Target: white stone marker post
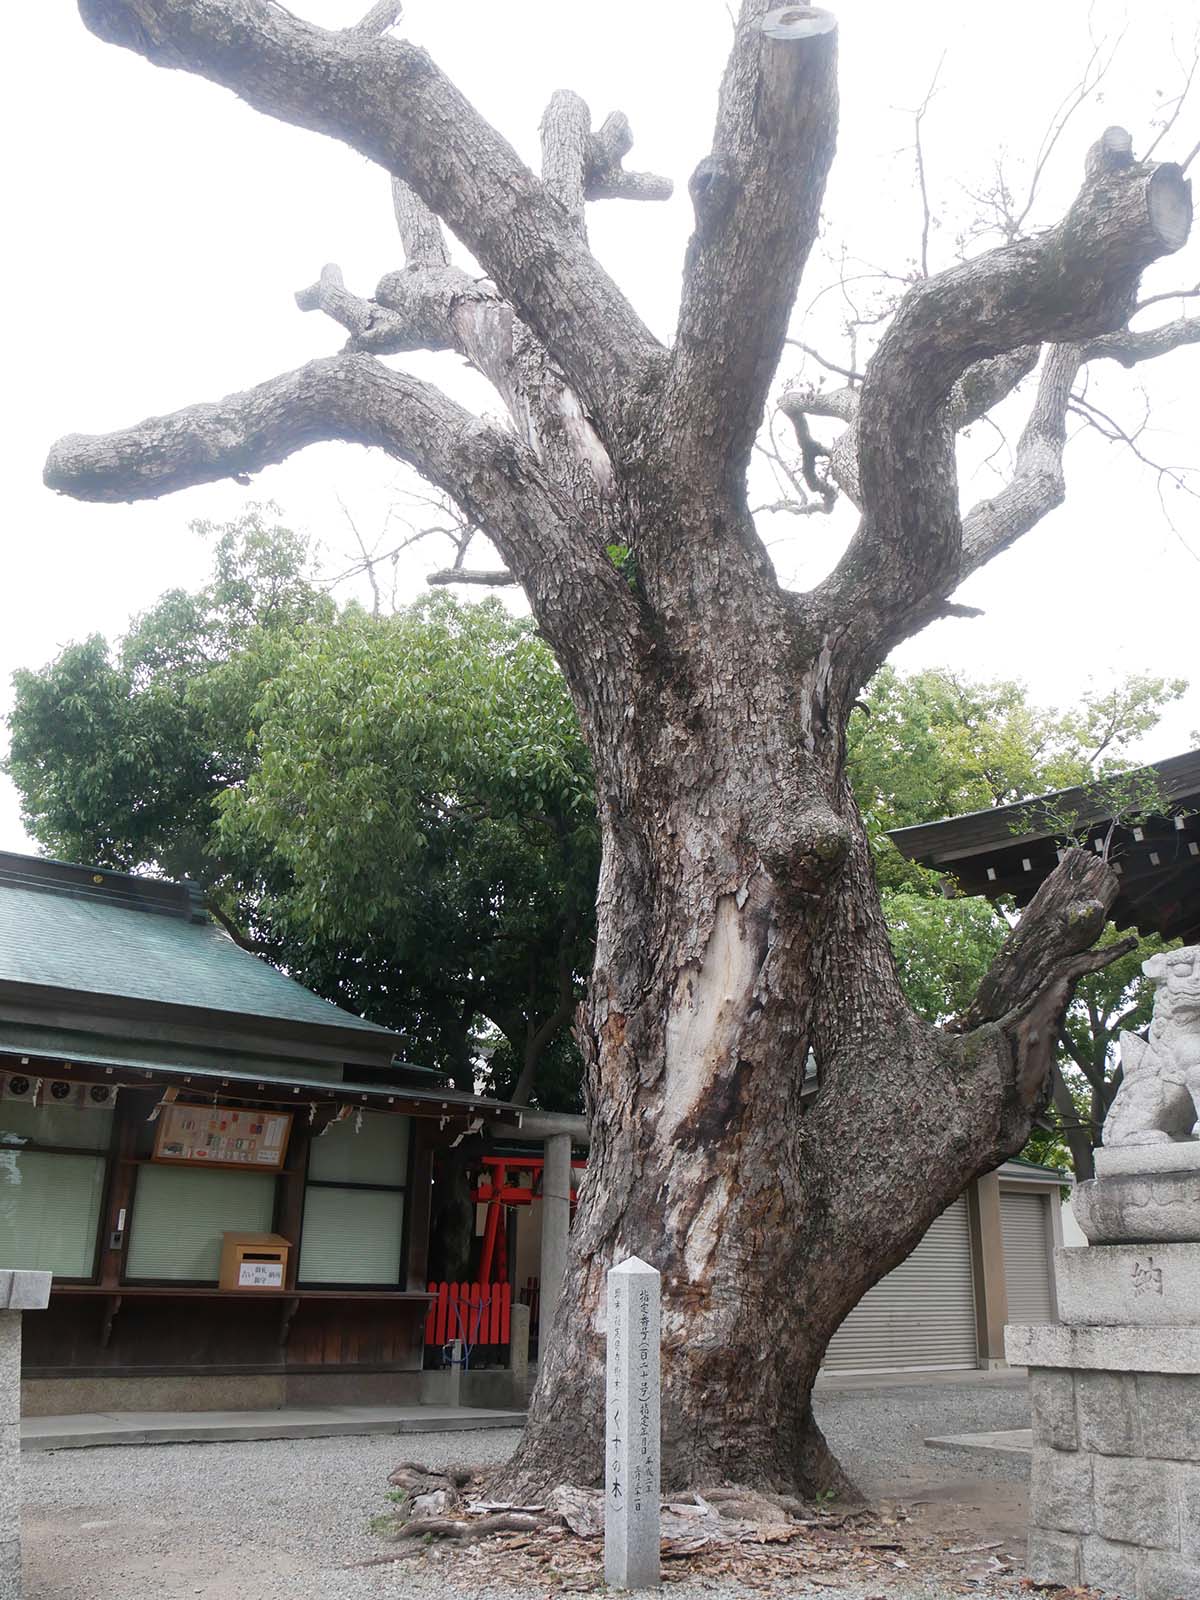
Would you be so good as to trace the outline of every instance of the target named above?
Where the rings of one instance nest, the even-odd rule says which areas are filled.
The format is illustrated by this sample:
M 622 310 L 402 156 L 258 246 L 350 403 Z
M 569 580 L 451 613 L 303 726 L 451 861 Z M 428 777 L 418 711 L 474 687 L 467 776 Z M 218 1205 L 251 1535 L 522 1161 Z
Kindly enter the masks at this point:
M 660 1582 L 660 1273 L 645 1262 L 633 1256 L 609 1271 L 607 1281 L 607 1349 L 605 1522 L 605 1582 L 625 1590 L 657 1587 Z
M 20 1600 L 22 1589 L 20 1522 L 21 1497 L 20 1432 L 21 1320 L 24 1311 L 44 1309 L 48 1303 L 52 1274 L 29 1270 L 0 1269 L 0 1600 Z

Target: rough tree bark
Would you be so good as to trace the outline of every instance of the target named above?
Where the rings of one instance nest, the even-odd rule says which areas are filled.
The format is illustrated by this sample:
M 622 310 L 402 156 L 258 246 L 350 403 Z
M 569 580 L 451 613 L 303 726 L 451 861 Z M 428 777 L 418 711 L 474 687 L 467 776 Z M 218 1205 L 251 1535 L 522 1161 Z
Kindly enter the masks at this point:
M 836 25 L 827 11 L 744 0 L 721 92 L 713 148 L 690 180 L 695 211 L 675 343 L 659 346 L 587 248 L 587 200 L 661 197 L 666 181 L 622 170 L 632 136 L 618 113 L 597 131 L 577 95 L 556 95 L 543 122 L 544 176 L 534 176 L 416 46 L 371 27 L 323 32 L 266 0 L 79 0 L 84 20 L 101 37 L 225 85 L 267 113 L 343 140 L 392 174 L 405 261 L 368 299 L 351 294 L 333 266 L 297 298 L 347 328 L 346 352 L 251 391 L 101 438 L 67 437 L 52 449 L 46 482 L 79 498 L 131 499 L 258 468 L 317 438 L 357 439 L 404 459 L 457 499 L 490 536 L 562 662 L 594 760 L 604 847 L 595 971 L 580 1019 L 593 1145 L 563 1301 L 508 1490 L 602 1475 L 602 1277 L 615 1258 L 636 1251 L 664 1273 L 665 1478 L 818 1489 L 841 1481 L 810 1410 L 811 1382 L 838 1322 L 973 1178 L 1020 1149 L 1047 1094 L 1056 1034 L 1076 976 L 1120 952 L 1091 953 L 1117 882 L 1104 862 L 1070 852 L 1031 905 L 964 1019 L 940 1031 L 915 1018 L 898 986 L 863 830 L 844 777 L 845 725 L 860 686 L 897 643 L 953 606 L 957 583 L 1034 525 L 1061 499 L 1065 409 L 1073 376 L 1087 360 L 1141 361 L 1193 339 L 1195 324 L 1171 324 L 1154 339 L 1127 331 L 1142 268 L 1187 238 L 1190 194 L 1177 166 L 1139 163 L 1118 129 L 1093 147 L 1079 197 L 1058 227 L 920 281 L 905 298 L 857 388 L 784 400 L 799 425 L 818 411 L 847 423 L 830 468 L 863 513 L 858 531 L 832 576 L 807 595 L 782 589 L 747 508 L 746 470 L 816 226 L 836 133 Z M 954 472 L 954 432 L 1007 394 L 1051 346 L 1009 487 L 963 515 Z M 416 347 L 457 349 L 490 378 L 512 417 L 511 431 L 485 424 L 379 358 Z M 480 283 L 450 264 L 443 221 L 490 275 Z M 802 1112 L 800 1085 L 810 1046 L 821 1065 L 820 1093 Z

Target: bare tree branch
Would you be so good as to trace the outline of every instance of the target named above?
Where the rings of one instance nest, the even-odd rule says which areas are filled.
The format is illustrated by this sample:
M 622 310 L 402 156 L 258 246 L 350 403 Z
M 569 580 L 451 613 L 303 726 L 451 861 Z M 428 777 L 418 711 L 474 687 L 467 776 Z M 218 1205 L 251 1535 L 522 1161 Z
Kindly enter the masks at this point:
M 441 224 L 434 214 L 411 188 L 399 178 L 392 177 L 393 209 L 407 264 L 411 269 L 449 267 L 450 259 Z
M 780 396 L 780 409 L 791 419 L 800 439 L 807 415 L 833 417 L 850 424 L 829 450 L 829 476 L 855 506 L 862 507 L 858 462 L 858 431 L 859 389 L 849 386 L 831 391 L 791 390 Z M 995 405 L 1008 396 L 1037 363 L 1038 346 L 1029 344 L 970 366 L 954 386 L 946 406 L 946 421 L 956 433 L 982 419 Z
M 668 429 L 679 442 L 678 458 L 689 474 L 741 482 L 780 356 L 800 276 L 814 240 L 836 132 L 836 35 L 833 15 L 810 7 L 769 10 L 765 0 L 743 0 L 734 45 L 722 84 L 712 152 L 695 170 L 689 185 L 697 219 L 685 262 L 683 293 L 665 403 Z
M 785 344 L 794 346 L 817 361 L 825 369 L 845 378 L 850 384 L 861 383 L 863 376 L 861 372 L 832 362 L 815 349 L 799 340 L 790 337 L 785 340 Z
M 372 614 L 377 617 L 381 614 L 381 593 L 375 570 L 376 563 L 355 520 L 339 495 L 338 504 L 343 516 L 350 528 L 361 553 L 362 563 L 356 570 L 366 572 L 372 592 Z
M 80 0 L 81 16 L 94 33 L 166 67 L 186 69 L 221 84 L 275 118 L 337 137 L 410 185 L 467 246 L 561 367 L 572 387 L 608 435 L 660 348 L 546 189 L 423 51 L 404 39 L 375 37 L 356 31 L 331 32 L 303 22 L 264 0 Z
M 944 51 L 933 74 L 929 88 L 921 105 L 914 114 L 914 142 L 918 184 L 922 205 L 922 224 L 920 246 L 920 258 L 921 276 L 926 279 L 929 275 L 928 250 L 932 221 L 922 137 L 922 125 L 934 95 L 945 58 Z
M 579 527 L 576 507 L 544 475 L 534 454 L 513 435 L 486 424 L 431 385 L 358 353 L 321 359 L 215 404 L 196 405 L 106 436 L 68 435 L 53 446 L 43 475 L 48 486 L 86 501 L 119 502 L 153 498 L 180 488 L 230 477 L 240 480 L 316 441 L 338 440 L 381 448 L 451 495 L 488 534 L 524 588 L 544 630 L 570 658 L 580 651 L 626 652 L 636 620 L 628 587 L 614 568 L 598 535 Z M 587 584 L 591 608 L 582 623 L 572 596 L 578 591 L 562 582 L 563 570 L 571 570 L 575 585 Z
M 674 182 L 669 178 L 645 172 L 627 171 L 622 166 L 623 159 L 632 147 L 633 137 L 627 116 L 620 112 L 613 112 L 589 139 L 585 191 L 587 200 L 624 199 L 635 201 L 665 201 L 674 193 Z
M 1176 165 L 1137 165 L 1126 134 L 1111 128 L 1088 154 L 1086 182 L 1063 222 L 1043 235 L 995 250 L 948 270 L 910 289 L 869 365 L 859 400 L 857 457 L 865 519 L 822 594 L 838 614 L 854 611 L 850 626 L 863 640 L 863 656 L 849 671 L 841 692 L 855 693 L 859 683 L 919 621 L 930 599 L 944 597 L 958 580 L 964 554 L 949 401 L 954 386 L 970 367 L 1030 344 L 1094 340 L 1122 328 L 1132 311 L 1140 273 L 1150 262 L 1183 246 L 1191 226 L 1190 189 Z
M 1200 48 L 1196 48 L 1187 69 L 1180 93 L 1170 102 L 1172 110 L 1147 150 L 1144 159 L 1150 160 L 1159 146 L 1175 127 L 1192 87 L 1200 61 Z
M 556 91 L 548 106 L 541 122 L 542 178 L 547 190 L 561 203 L 579 234 L 586 238 L 585 201 L 602 199 L 665 200 L 673 193 L 672 180 L 645 173 L 624 172 L 621 162 L 634 143 L 629 123 L 623 112 L 613 112 L 595 134 L 591 130 L 591 113 L 585 101 L 572 91 Z
M 403 12 L 403 6 L 396 0 L 378 0 L 356 26 L 354 31 L 367 36 L 377 36 L 384 33 L 399 21 Z
M 1064 98 L 1045 133 L 1036 157 L 1025 204 L 1020 212 L 1011 219 L 1010 239 L 1015 239 L 1022 229 L 1034 206 L 1045 170 L 1061 138 L 1075 115 L 1096 92 L 1110 70 L 1123 43 L 1128 26 L 1121 29 L 1105 57 L 1103 39 L 1095 43 L 1080 79 Z
M 405 284 L 412 291 L 403 298 L 400 306 L 389 307 L 347 292 L 340 268 L 329 263 L 323 268 L 318 282 L 296 293 L 296 303 L 302 311 L 320 310 L 342 325 L 350 335 L 347 349 L 382 354 L 394 354 L 422 349 L 435 350 L 452 347 L 446 311 L 454 295 L 448 283 L 437 301 L 428 293 L 427 285 L 417 286 L 412 279 Z M 457 275 L 468 292 L 475 288 L 465 274 Z
M 1122 445 L 1130 451 L 1136 460 L 1155 474 L 1157 492 L 1166 520 L 1180 542 L 1194 559 L 1200 560 L 1200 556 L 1185 538 L 1168 510 L 1163 486 L 1169 484 L 1196 500 L 1200 500 L 1200 491 L 1188 478 L 1198 470 L 1172 466 L 1161 462 L 1149 455 L 1139 442 L 1149 423 L 1149 405 L 1139 427 L 1131 432 L 1107 412 L 1085 399 L 1081 394 L 1071 393 L 1069 411 L 1082 418 L 1085 427 L 1091 428 L 1109 443 Z
M 980 502 L 963 517 L 961 558 L 956 581 L 961 581 L 1006 549 L 1064 500 L 1065 488 L 1062 457 L 1066 441 L 1065 419 L 1072 386 L 1082 361 L 1079 346 L 1061 345 L 1051 348 L 1041 376 L 1034 404 L 1018 443 L 1012 479 L 998 495 Z
M 1189 288 L 1164 291 L 1148 296 L 1139 301 L 1135 309 L 1135 313 L 1139 313 L 1152 305 L 1172 300 L 1200 297 L 1200 283 Z
M 542 180 L 548 192 L 560 203 L 578 234 L 586 239 L 585 209 L 585 181 L 591 125 L 590 111 L 585 101 L 573 91 L 560 90 L 553 95 L 543 116 L 540 128 L 542 155 Z
M 1143 332 L 1124 331 L 1096 338 L 1081 345 L 1057 345 L 1049 349 L 1031 413 L 1018 443 L 1012 479 L 999 494 L 979 502 L 963 517 L 962 552 L 956 584 L 1006 550 L 1061 503 L 1065 496 L 1063 454 L 1067 442 L 1066 419 L 1072 404 L 1072 389 L 1082 365 L 1092 360 L 1113 359 L 1128 367 L 1200 340 L 1200 320 L 1185 319 Z M 1173 472 L 1139 453 L 1142 459 L 1160 475 Z M 1123 439 L 1125 432 L 1112 425 Z
M 505 569 L 486 570 L 461 567 L 451 567 L 430 572 L 426 576 L 426 583 L 432 586 L 441 586 L 453 584 L 461 584 L 494 587 L 515 585 L 519 581 L 515 574 Z
M 1146 330 L 1125 329 L 1089 340 L 1083 348 L 1083 359 L 1088 362 L 1100 359 L 1112 359 L 1128 369 L 1145 360 L 1153 359 L 1187 345 L 1200 343 L 1200 318 L 1183 318 Z
M 516 430 L 582 507 L 602 508 L 611 486 L 611 464 L 591 422 L 536 338 L 519 321 L 492 283 L 475 279 L 450 263 L 439 223 L 424 202 L 403 182 L 393 179 L 393 202 L 407 262 L 406 269 L 383 276 L 371 301 L 347 292 L 339 268 L 326 265 L 318 283 L 296 293 L 301 310 L 323 310 L 350 332 L 347 350 L 386 354 L 422 349 L 456 349 L 489 380 L 504 402 Z
M 487 456 L 508 450 L 500 435 L 431 385 L 358 353 L 318 360 L 214 404 L 195 405 L 164 417 L 152 418 L 122 432 L 99 436 L 67 435 L 50 452 L 44 475 L 48 487 L 84 500 L 122 502 L 157 497 L 180 488 L 229 477 L 244 478 L 316 441 L 335 440 L 381 447 L 462 501 L 478 498 L 468 479 L 485 468 Z

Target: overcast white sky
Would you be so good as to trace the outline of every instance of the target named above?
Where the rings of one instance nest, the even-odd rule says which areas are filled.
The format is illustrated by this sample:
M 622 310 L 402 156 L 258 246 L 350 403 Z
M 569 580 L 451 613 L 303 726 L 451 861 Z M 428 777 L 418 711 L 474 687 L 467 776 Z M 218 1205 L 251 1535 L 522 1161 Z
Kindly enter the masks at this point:
M 5 265 L 10 405 L 3 452 L 5 533 L 0 601 L 0 709 L 8 703 L 11 670 L 45 663 L 66 643 L 96 630 L 112 635 L 167 587 L 202 582 L 208 554 L 188 520 L 230 518 L 251 500 L 275 499 L 287 521 L 326 543 L 330 569 L 349 544 L 339 497 L 368 532 L 382 527 L 398 477 L 388 460 L 350 447 L 322 446 L 260 475 L 250 490 L 222 484 L 131 507 L 86 506 L 48 493 L 39 480 L 46 448 L 61 432 L 105 430 L 246 386 L 341 346 L 341 329 L 296 310 L 292 296 L 332 259 L 363 294 L 399 260 L 385 175 L 338 144 L 263 119 L 222 90 L 95 41 L 67 0 L 42 0 L 10 16 L 3 99 L 13 177 L 6 213 L 14 225 Z M 1061 0 L 984 8 L 950 0 L 844 0 L 840 14 L 843 109 L 838 161 L 827 199 L 825 236 L 798 300 L 797 335 L 837 353 L 844 303 L 833 293 L 802 315 L 842 254 L 904 272 L 919 246 L 910 118 L 945 55 L 926 127 L 935 266 L 951 259 L 955 230 L 1002 158 L 1013 181 L 1024 178 L 1053 110 L 1082 72 L 1094 33 L 1115 38 L 1126 18 L 1125 4 Z M 409 0 L 403 24 L 532 162 L 540 113 L 554 88 L 574 87 L 588 99 L 597 123 L 614 107 L 629 114 L 637 141 L 629 165 L 672 175 L 678 192 L 669 205 L 591 207 L 591 242 L 658 334 L 669 338 L 690 217 L 686 177 L 706 151 L 730 23 L 723 1 Z M 1188 748 L 1200 718 L 1200 674 L 1194 663 L 1200 568 L 1200 502 L 1168 490 L 1175 527 L 1161 513 L 1154 474 L 1091 434 L 1068 451 L 1069 504 L 967 586 L 961 597 L 987 610 L 983 620 L 940 624 L 903 648 L 901 665 L 948 664 L 977 675 L 1020 675 L 1039 699 L 1066 704 L 1087 684 L 1135 670 L 1196 677 L 1197 687 L 1141 752 L 1150 759 Z M 1108 122 L 1125 123 L 1144 152 L 1160 102 L 1177 94 L 1194 50 L 1195 0 L 1160 0 L 1139 9 L 1098 101 L 1078 114 L 1048 168 L 1037 220 L 1053 222 L 1077 185 L 1084 150 Z M 1200 350 L 1192 348 L 1132 374 L 1107 372 L 1090 393 L 1133 425 L 1153 406 L 1144 448 L 1170 464 L 1198 464 Z M 763 528 L 786 580 L 809 584 L 834 561 L 851 524 L 841 518 L 775 519 Z M 289 0 L 290 8 L 326 26 L 347 25 L 367 9 L 366 0 Z M 1147 291 L 1200 281 L 1200 241 L 1147 276 Z M 1200 139 L 1200 86 L 1157 155 L 1181 157 Z M 448 356 L 408 362 L 478 404 L 480 390 Z M 8 783 L 0 789 L 0 847 L 28 848 Z M 415 595 L 445 552 L 420 548 L 404 571 L 404 591 Z M 969 500 L 998 486 L 981 468 L 964 490 Z

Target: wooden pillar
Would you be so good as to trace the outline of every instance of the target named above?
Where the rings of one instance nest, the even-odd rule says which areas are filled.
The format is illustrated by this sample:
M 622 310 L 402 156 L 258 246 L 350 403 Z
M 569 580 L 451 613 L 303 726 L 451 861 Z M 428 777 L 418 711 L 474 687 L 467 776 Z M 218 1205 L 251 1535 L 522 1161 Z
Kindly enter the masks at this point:
M 276 1231 L 290 1243 L 285 1281 L 285 1288 L 294 1289 L 297 1282 L 308 1153 L 313 1131 L 303 1115 L 298 1112 L 294 1118 L 284 1167 L 279 1177 Z
M 993 1172 L 978 1179 L 968 1190 L 968 1206 L 976 1312 L 978 1357 L 979 1365 L 984 1368 L 1004 1366 L 1004 1330 L 1008 1317 L 1008 1309 L 998 1175 Z
M 427 1118 L 416 1118 L 414 1122 L 408 1181 L 408 1254 L 406 1287 L 412 1293 L 427 1289 L 434 1150 L 433 1125 Z
M 136 1157 L 138 1133 L 160 1092 L 123 1089 L 118 1094 L 113 1114 L 115 1123 L 111 1173 L 104 1216 L 99 1261 L 99 1285 L 114 1289 L 122 1281 L 132 1215 L 132 1202 L 136 1171 Z

